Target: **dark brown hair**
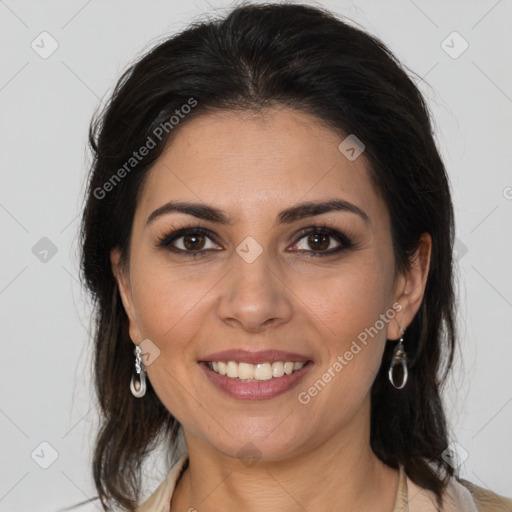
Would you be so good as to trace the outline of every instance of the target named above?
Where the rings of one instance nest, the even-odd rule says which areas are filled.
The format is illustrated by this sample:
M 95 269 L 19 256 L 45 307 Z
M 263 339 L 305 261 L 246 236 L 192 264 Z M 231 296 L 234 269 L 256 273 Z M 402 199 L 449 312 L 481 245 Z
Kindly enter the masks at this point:
M 110 250 L 119 246 L 125 262 L 128 258 L 131 229 L 138 196 L 148 172 L 179 128 L 196 117 L 215 110 L 258 110 L 274 106 L 287 106 L 314 116 L 340 134 L 355 134 L 365 145 L 364 155 L 370 165 L 372 177 L 389 210 L 397 271 L 407 269 L 422 232 L 430 233 L 433 242 L 430 268 L 423 303 L 406 333 L 406 345 L 410 362 L 408 384 L 399 392 L 386 379 L 394 343 L 388 343 L 371 394 L 371 446 L 377 457 L 395 469 L 401 462 L 410 478 L 417 484 L 436 493 L 439 499 L 453 468 L 441 457 L 448 443 L 446 422 L 440 395 L 441 387 L 452 364 L 455 340 L 453 279 L 452 275 L 453 211 L 446 172 L 435 144 L 427 106 L 413 80 L 382 42 L 321 8 L 297 4 L 242 4 L 231 10 L 225 17 L 197 22 L 179 34 L 165 39 L 145 54 L 122 75 L 106 107 L 91 123 L 90 138 L 93 160 L 81 228 L 83 278 L 95 301 L 95 386 L 101 414 L 101 426 L 95 442 L 93 473 L 99 497 L 106 510 L 115 505 L 133 511 L 140 497 L 141 467 L 148 454 L 163 441 L 171 458 L 180 426 L 160 401 L 149 383 L 145 398 L 136 400 L 128 390 L 134 364 L 133 345 L 129 337 L 127 319 L 111 269 Z M 126 168 L 134 151 L 146 144 L 151 136 L 156 144 L 145 157 Z M 192 99 L 197 103 L 174 128 L 168 120 Z

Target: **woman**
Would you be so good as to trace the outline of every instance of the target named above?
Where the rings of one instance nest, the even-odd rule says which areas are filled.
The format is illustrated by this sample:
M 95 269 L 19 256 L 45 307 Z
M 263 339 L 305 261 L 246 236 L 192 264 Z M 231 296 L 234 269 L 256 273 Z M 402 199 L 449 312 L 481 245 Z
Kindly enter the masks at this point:
M 106 509 L 175 511 L 254 510 L 468 511 L 512 509 L 512 501 L 457 479 L 439 390 L 452 363 L 455 340 L 454 297 L 452 279 L 453 213 L 447 176 L 433 139 L 427 108 L 417 88 L 383 44 L 324 10 L 303 5 L 242 5 L 221 20 L 197 24 L 156 46 L 122 76 L 104 113 L 92 125 L 90 138 L 94 159 L 82 225 L 82 270 L 97 307 L 95 371 L 103 422 L 96 441 L 93 465 L 98 494 Z M 171 461 L 181 430 L 187 448 L 149 499 L 140 505 L 140 470 L 144 459 L 162 441 Z

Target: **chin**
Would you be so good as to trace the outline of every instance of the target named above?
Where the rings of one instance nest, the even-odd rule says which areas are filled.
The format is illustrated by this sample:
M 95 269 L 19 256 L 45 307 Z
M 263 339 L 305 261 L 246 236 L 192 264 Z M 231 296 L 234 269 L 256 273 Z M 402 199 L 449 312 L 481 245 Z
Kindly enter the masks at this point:
M 284 460 L 297 453 L 304 439 L 297 439 L 295 432 L 305 432 L 305 426 L 300 429 L 292 427 L 280 418 L 270 424 L 267 418 L 263 423 L 251 418 L 251 424 L 246 428 L 236 427 L 226 426 L 228 432 L 233 433 L 233 437 L 224 434 L 221 439 L 209 439 L 210 443 L 219 451 L 229 457 L 245 460 L 249 463 L 253 464 L 259 460 L 275 461 Z

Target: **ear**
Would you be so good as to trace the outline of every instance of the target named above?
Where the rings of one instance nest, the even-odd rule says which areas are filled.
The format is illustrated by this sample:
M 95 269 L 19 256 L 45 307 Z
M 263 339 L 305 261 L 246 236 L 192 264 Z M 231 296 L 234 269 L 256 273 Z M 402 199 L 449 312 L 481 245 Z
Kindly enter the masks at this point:
M 121 254 L 119 248 L 114 248 L 110 254 L 110 258 L 112 271 L 117 283 L 123 305 L 129 321 L 129 334 L 133 342 L 137 344 L 142 339 L 136 323 L 136 317 L 133 299 L 131 284 L 128 270 L 121 262 Z
M 407 327 L 413 320 L 421 305 L 423 298 L 427 281 L 430 265 L 432 242 L 431 236 L 427 233 L 423 233 L 420 237 L 417 249 L 411 259 L 410 269 L 397 276 L 395 286 L 394 302 L 401 304 L 401 310 L 397 309 L 397 313 L 395 317 L 396 321 L 387 323 L 387 339 L 393 340 L 401 338 L 400 326 L 405 331 Z

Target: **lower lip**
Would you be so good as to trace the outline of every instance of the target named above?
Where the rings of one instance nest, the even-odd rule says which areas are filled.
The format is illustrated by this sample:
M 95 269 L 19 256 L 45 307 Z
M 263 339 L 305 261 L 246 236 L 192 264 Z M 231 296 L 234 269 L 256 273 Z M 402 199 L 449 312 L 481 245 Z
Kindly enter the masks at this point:
M 291 374 L 265 381 L 255 382 L 249 382 L 239 381 L 217 373 L 210 369 L 205 362 L 200 362 L 199 364 L 212 384 L 213 384 L 220 390 L 232 397 L 243 400 L 264 400 L 273 398 L 286 392 L 296 386 L 312 367 L 313 363 L 310 361 L 299 370 Z

